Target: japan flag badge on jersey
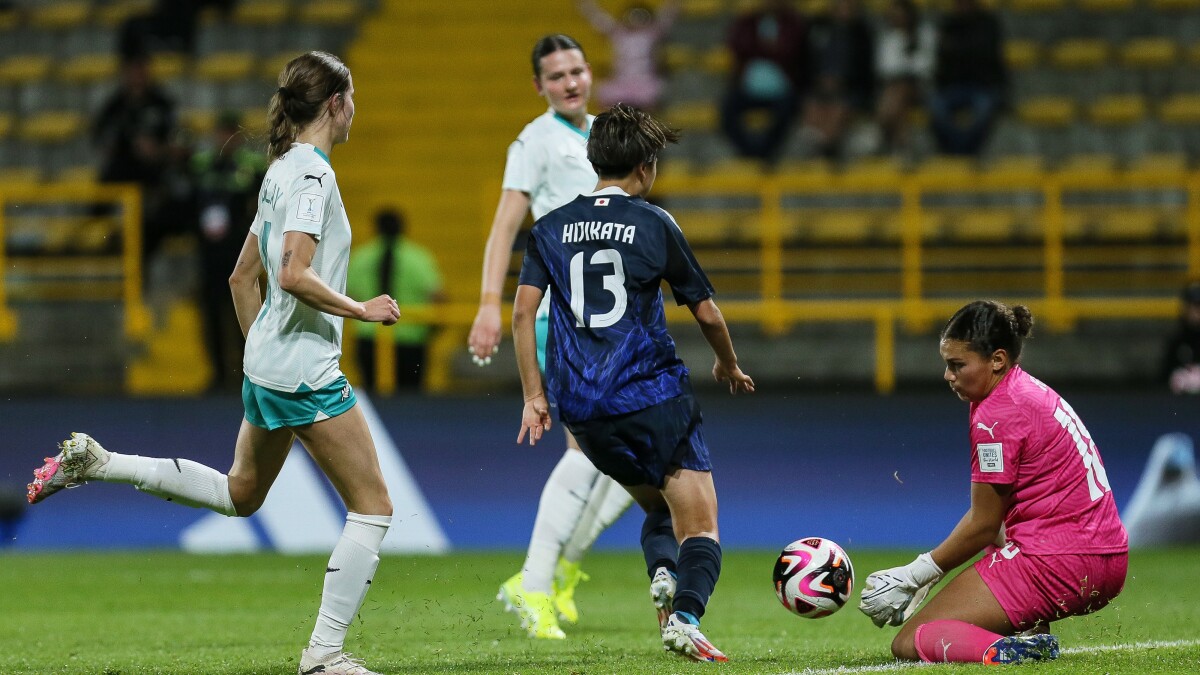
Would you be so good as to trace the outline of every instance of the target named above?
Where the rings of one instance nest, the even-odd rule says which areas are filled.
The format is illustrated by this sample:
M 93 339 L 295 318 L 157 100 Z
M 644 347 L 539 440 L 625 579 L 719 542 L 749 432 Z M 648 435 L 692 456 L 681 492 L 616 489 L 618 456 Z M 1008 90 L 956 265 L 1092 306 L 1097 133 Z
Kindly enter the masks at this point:
M 597 198 L 594 203 L 595 206 L 607 206 L 610 200 L 606 196 L 601 198 Z

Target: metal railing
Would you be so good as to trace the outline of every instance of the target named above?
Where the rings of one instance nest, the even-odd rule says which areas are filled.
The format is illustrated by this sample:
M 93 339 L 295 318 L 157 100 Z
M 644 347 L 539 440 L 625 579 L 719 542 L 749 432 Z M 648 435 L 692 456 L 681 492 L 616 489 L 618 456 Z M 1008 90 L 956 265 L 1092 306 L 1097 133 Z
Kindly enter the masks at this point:
M 140 188 L 135 184 L 68 184 L 64 183 L 9 187 L 0 186 L 0 305 L 0 339 L 11 340 L 16 334 L 19 318 L 9 305 L 11 293 L 6 278 L 15 264 L 8 249 L 11 232 L 8 220 L 11 207 L 61 205 L 74 207 L 81 212 L 95 205 L 114 205 L 119 207 L 120 250 L 116 254 L 107 252 L 91 256 L 89 260 L 112 258 L 120 281 L 112 294 L 121 300 L 124 307 L 124 331 L 129 338 L 140 339 L 147 334 L 151 324 L 150 315 L 143 302 L 142 235 L 142 215 Z M 63 297 L 92 297 L 97 283 L 83 274 L 74 277 L 66 273 L 67 280 L 59 278 L 53 282 L 62 290 Z M 53 261 L 60 257 L 67 269 L 78 259 L 65 255 L 60 256 L 50 251 L 41 251 L 36 255 L 40 261 Z M 86 216 L 77 216 L 78 222 L 85 222 Z

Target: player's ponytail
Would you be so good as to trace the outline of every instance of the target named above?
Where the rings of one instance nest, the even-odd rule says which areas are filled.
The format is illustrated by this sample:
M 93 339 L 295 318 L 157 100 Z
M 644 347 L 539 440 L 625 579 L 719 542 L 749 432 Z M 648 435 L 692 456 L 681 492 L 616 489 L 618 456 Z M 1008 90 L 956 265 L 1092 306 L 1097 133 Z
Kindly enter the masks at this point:
M 1005 349 L 1013 363 L 1018 362 L 1025 339 L 1031 337 L 1034 320 L 1029 308 L 1021 304 L 1011 308 L 1000 302 L 988 300 L 977 300 L 959 309 L 946 324 L 940 336 L 941 340 L 956 340 L 968 343 L 971 350 L 986 357 L 1000 349 Z
M 270 101 L 268 108 L 268 160 L 273 161 L 286 152 L 305 126 L 319 118 L 331 96 L 348 91 L 350 81 L 350 71 L 338 57 L 325 52 L 313 51 L 297 57 L 288 62 L 279 76 L 277 89 Z

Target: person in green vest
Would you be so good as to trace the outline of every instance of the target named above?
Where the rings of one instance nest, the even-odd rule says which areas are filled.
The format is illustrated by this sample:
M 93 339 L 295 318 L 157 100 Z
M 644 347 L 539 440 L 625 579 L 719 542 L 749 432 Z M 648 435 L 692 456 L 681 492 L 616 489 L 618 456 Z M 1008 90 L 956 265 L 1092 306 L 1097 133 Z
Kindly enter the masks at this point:
M 406 224 L 403 212 L 385 208 L 375 216 L 377 236 L 353 251 L 349 267 L 347 283 L 349 293 L 390 294 L 402 306 L 418 306 L 446 301 L 441 272 L 434 256 L 429 250 L 405 236 Z M 389 329 L 395 349 L 395 382 L 399 389 L 419 389 L 426 366 L 426 348 L 433 329 L 431 325 L 404 320 Z M 375 339 L 378 326 L 364 323 L 357 327 L 357 361 L 365 388 L 375 390 L 377 372 Z

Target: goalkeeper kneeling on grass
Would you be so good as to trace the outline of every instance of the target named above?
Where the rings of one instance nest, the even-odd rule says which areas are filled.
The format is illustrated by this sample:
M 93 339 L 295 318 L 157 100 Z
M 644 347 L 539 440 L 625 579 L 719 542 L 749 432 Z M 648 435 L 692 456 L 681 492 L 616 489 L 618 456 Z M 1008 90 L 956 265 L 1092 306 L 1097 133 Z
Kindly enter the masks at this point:
M 971 503 L 967 512 L 944 542 L 907 565 L 871 573 L 864 584 L 860 608 L 878 626 L 902 626 L 890 647 L 896 658 L 932 662 L 1014 663 L 1058 657 L 1058 639 L 1049 633 L 1051 621 L 1100 610 L 1121 592 L 1127 573 L 1128 543 L 1096 444 L 1075 411 L 1054 391 L 1018 366 L 1023 341 L 1030 335 L 1033 319 L 1027 307 L 976 300 L 957 311 L 942 330 L 939 349 L 946 366 L 944 378 L 959 398 L 970 403 Z M 943 575 L 981 553 L 985 555 L 950 581 L 926 606 L 919 606 Z

